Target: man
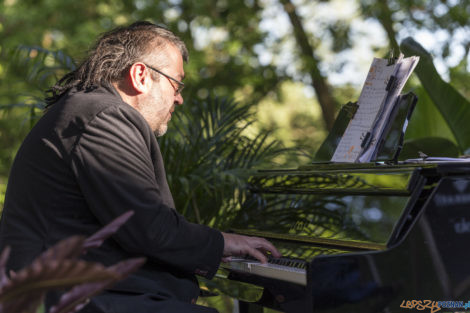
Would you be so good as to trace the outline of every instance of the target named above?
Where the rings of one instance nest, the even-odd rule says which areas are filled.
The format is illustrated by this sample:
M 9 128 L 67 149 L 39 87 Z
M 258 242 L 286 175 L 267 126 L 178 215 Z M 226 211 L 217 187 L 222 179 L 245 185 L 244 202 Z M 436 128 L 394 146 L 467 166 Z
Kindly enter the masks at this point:
M 63 238 L 78 234 L 89 236 L 116 217 L 129 210 L 134 210 L 135 214 L 119 231 L 100 248 L 87 252 L 86 259 L 110 265 L 135 256 L 146 256 L 148 261 L 138 272 L 93 299 L 82 312 L 144 313 L 169 312 L 210 312 L 214 310 L 194 305 L 199 292 L 195 273 L 210 279 L 214 275 L 222 258 L 248 254 L 265 263 L 267 251 L 279 257 L 278 251 L 264 239 L 224 233 L 206 226 L 189 223 L 175 211 L 173 200 L 167 183 L 161 155 L 155 136 L 164 134 L 176 105 L 181 105 L 184 73 L 183 64 L 188 58 L 188 53 L 182 41 L 166 29 L 147 22 L 138 22 L 128 27 L 116 29 L 102 36 L 83 63 L 74 71 L 66 75 L 53 87 L 47 111 L 27 137 L 18 152 L 11 170 L 0 227 L 0 249 L 9 244 L 12 249 L 8 267 L 16 271 L 28 264 L 41 252 Z

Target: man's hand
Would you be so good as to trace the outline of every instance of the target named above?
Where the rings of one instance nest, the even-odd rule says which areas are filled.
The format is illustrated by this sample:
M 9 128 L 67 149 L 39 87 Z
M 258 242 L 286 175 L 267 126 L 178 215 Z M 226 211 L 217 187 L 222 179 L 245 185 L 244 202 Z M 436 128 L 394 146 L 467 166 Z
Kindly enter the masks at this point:
M 266 253 L 269 252 L 275 257 L 281 257 L 281 255 L 277 249 L 268 241 L 262 238 L 256 237 L 252 237 L 222 232 L 223 237 L 225 242 L 222 261 L 226 262 L 230 260 L 232 256 L 242 256 L 249 255 L 257 259 L 262 263 L 267 263 L 267 258 Z

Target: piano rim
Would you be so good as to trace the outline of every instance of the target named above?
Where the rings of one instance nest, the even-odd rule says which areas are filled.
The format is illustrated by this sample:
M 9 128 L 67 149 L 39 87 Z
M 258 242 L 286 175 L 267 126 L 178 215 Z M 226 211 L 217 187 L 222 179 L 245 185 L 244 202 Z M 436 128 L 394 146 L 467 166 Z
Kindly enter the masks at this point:
M 346 248 L 354 250 L 358 250 L 371 251 L 369 250 L 378 251 L 384 250 L 388 247 L 386 244 L 372 243 L 350 240 L 347 241 L 343 240 L 326 238 L 310 237 L 303 237 L 298 235 L 284 234 L 278 234 L 267 232 L 253 230 L 237 229 L 231 229 L 233 232 L 244 235 L 251 236 L 262 237 L 268 239 L 273 239 L 286 241 L 303 242 L 311 244 L 315 244 L 331 248 Z

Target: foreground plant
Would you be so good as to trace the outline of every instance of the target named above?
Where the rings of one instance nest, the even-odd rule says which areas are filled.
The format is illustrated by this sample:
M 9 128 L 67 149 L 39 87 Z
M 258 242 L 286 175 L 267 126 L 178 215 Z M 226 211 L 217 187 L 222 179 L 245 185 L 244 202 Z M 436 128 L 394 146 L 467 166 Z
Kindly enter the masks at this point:
M 117 282 L 125 278 L 144 264 L 146 258 L 135 258 L 123 261 L 110 267 L 106 267 L 98 263 L 81 260 L 78 258 L 88 250 L 100 246 L 104 240 L 113 234 L 132 216 L 134 212 L 130 211 L 119 217 L 90 237 L 74 236 L 63 240 L 44 252 L 29 265 L 17 272 L 10 272 L 8 277 L 5 270 L 11 248 L 6 247 L 0 255 L 0 313 L 35 313 L 44 300 L 48 291 L 70 289 L 68 292 L 64 293 L 57 304 L 50 309 L 48 313 L 73 313 L 84 307 L 87 303 L 88 299 Z

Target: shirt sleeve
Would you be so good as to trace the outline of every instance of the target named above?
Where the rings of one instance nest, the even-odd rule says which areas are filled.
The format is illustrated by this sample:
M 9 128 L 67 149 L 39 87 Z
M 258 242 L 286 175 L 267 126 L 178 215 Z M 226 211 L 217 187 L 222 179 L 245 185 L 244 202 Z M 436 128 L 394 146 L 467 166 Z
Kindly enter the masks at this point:
M 132 108 L 111 107 L 100 113 L 87 125 L 71 153 L 72 167 L 83 194 L 92 212 L 103 225 L 127 211 L 132 210 L 136 212 L 127 223 L 113 237 L 123 249 L 133 254 L 146 256 L 160 263 L 168 264 L 184 271 L 212 278 L 217 270 L 222 256 L 224 243 L 220 232 L 206 226 L 188 222 L 185 218 L 176 212 L 166 180 L 159 149 L 154 135 L 140 114 Z

